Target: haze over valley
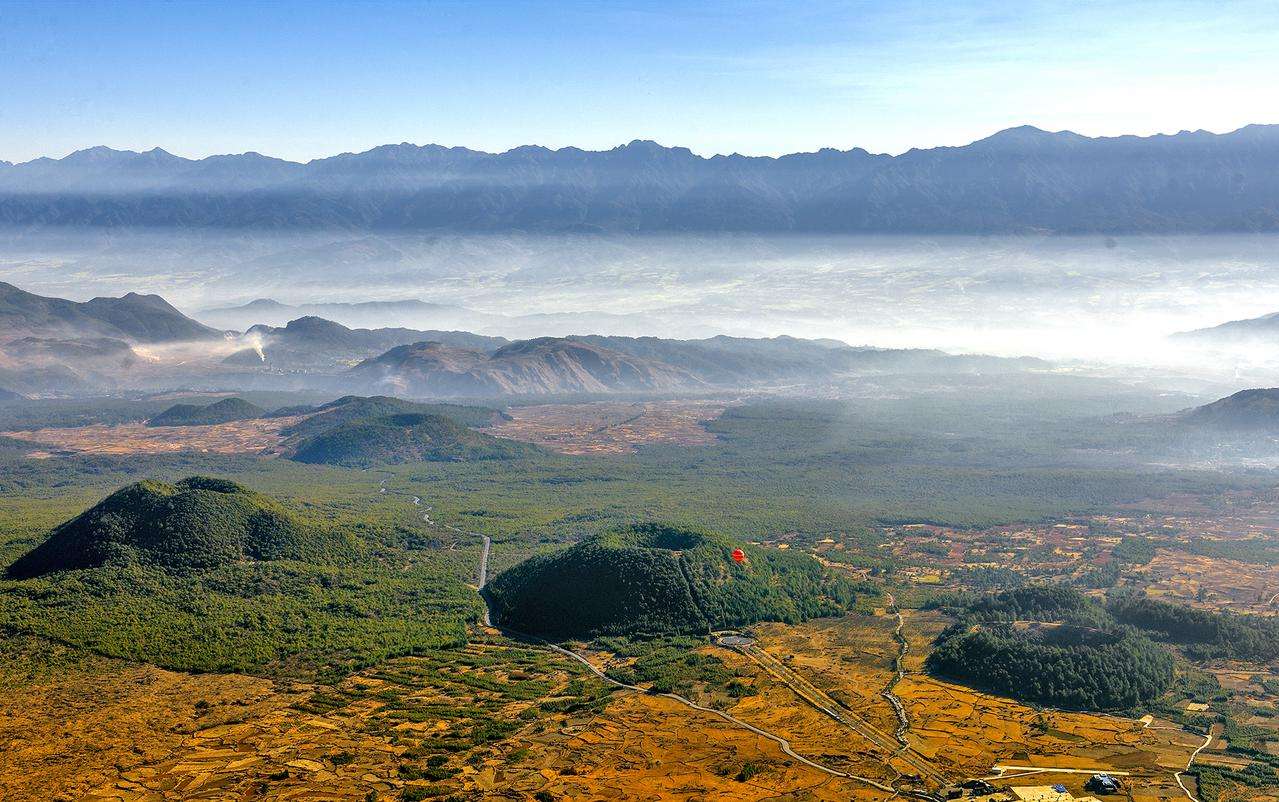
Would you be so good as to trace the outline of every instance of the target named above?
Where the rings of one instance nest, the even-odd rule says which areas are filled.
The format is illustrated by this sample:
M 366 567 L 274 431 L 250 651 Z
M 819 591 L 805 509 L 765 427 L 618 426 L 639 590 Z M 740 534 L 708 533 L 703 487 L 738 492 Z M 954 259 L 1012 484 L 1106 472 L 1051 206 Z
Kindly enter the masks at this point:
M 735 802 L 1272 802 L 1279 799 L 1279 124 L 1279 18 L 1268 2 L 1027 3 L 742 2 L 271 1 L 6 4 L 0 48 L 0 548 L 0 799 L 6 802 L 731 800 Z

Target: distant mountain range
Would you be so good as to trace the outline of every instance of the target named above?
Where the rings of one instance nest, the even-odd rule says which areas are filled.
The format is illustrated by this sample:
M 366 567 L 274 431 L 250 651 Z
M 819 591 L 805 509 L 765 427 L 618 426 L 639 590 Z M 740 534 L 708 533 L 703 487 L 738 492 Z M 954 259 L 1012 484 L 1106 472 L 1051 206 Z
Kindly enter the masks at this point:
M 693 391 L 784 382 L 808 385 L 836 382 L 852 374 L 921 373 L 952 375 L 967 372 L 1012 372 L 1046 366 L 1041 360 L 949 355 L 939 351 L 856 348 L 832 340 L 805 340 L 785 336 L 768 339 L 719 337 L 697 340 L 587 336 L 518 340 L 489 353 L 429 341 L 399 346 L 355 366 L 348 374 L 363 391 L 415 396 L 443 395 L 476 397 L 510 395 Z
M 390 327 L 411 328 L 428 319 L 441 328 L 475 330 L 483 324 L 502 318 L 454 306 L 415 300 L 358 302 L 354 303 L 321 303 L 293 305 L 267 298 L 261 298 L 239 306 L 210 308 L 196 312 L 201 320 L 221 327 L 242 330 L 255 325 L 282 326 L 299 318 L 312 317 L 322 318 L 356 328 L 386 328 Z
M 696 375 L 662 362 L 632 356 L 616 350 L 568 338 L 541 338 L 508 344 L 489 354 L 479 350 L 450 347 L 434 341 L 396 347 L 353 368 L 349 375 L 362 386 L 372 390 L 410 396 L 438 395 L 480 397 L 489 396 L 685 390 L 706 385 Z
M 213 329 L 183 315 L 160 297 L 133 294 L 81 303 L 32 294 L 0 283 L 0 387 L 23 393 L 91 394 L 97 392 L 180 387 L 214 389 L 317 389 L 424 397 L 476 397 L 629 393 L 661 393 L 792 385 L 815 386 L 840 382 L 854 375 L 1004 373 L 1045 367 L 1041 360 L 952 355 L 933 350 L 856 348 L 834 340 L 805 340 L 786 336 L 764 339 L 719 336 L 696 340 L 592 335 L 511 340 L 466 332 L 395 328 L 355 329 L 315 316 L 299 317 L 282 326 L 256 325 L 241 333 Z M 182 408 L 161 423 L 187 424 L 205 414 L 226 414 L 231 421 L 254 411 Z
M 127 342 L 158 343 L 221 338 L 222 332 L 204 325 L 184 315 L 158 295 L 143 295 L 131 292 L 121 297 L 96 297 L 84 303 L 36 295 L 0 281 L 0 343 L 8 336 L 49 339 L 111 338 Z
M 340 364 L 349 365 L 397 346 L 423 341 L 436 342 L 447 346 L 492 351 L 508 343 L 504 338 L 488 337 L 461 331 L 441 331 L 398 328 L 353 329 L 320 317 L 308 316 L 292 320 L 282 327 L 255 325 L 246 330 L 246 338 L 261 343 L 253 352 L 240 351 L 227 358 L 225 364 L 247 366 L 257 364 L 286 369 L 329 367 Z
M 0 224 L 23 226 L 133 226 L 191 228 L 512 231 L 681 231 L 975 233 L 1018 232 L 1195 232 L 1279 231 L 1279 126 L 1252 125 L 1224 135 L 1198 131 L 1147 137 L 1090 138 L 1069 132 L 1052 133 L 1026 126 L 1006 130 L 965 146 L 914 150 L 897 156 L 828 149 L 779 157 L 698 156 L 686 149 L 641 140 L 602 152 L 524 146 L 499 154 L 435 145 L 388 145 L 299 164 L 252 153 L 187 160 L 158 149 L 140 153 L 95 147 L 58 159 L 43 158 L 20 164 L 0 163 Z
M 1257 345 L 1279 343 L 1279 312 L 1274 312 L 1260 317 L 1231 321 L 1215 326 L 1176 333 L 1171 336 L 1173 340 L 1185 343 L 1210 346 Z

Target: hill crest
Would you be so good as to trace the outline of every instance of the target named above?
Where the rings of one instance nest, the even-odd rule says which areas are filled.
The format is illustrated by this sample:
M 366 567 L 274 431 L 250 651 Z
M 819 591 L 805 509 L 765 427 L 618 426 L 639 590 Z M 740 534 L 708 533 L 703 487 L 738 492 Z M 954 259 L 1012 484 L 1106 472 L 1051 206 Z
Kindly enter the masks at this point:
M 840 611 L 853 601 L 853 585 L 830 573 L 808 555 L 741 545 L 747 559 L 739 564 L 732 559 L 734 544 L 721 535 L 656 523 L 634 525 L 597 535 L 559 552 L 530 559 L 500 574 L 485 589 L 501 624 L 516 630 L 555 637 L 632 634 L 692 633 L 745 625 L 764 620 L 795 622 Z
M 14 562 L 7 571 L 12 578 L 28 578 L 61 571 L 125 564 L 141 564 L 180 572 L 209 569 L 246 560 L 314 559 L 349 551 L 349 540 L 302 525 L 276 501 L 228 480 L 193 475 L 174 484 L 149 479 L 123 487 L 76 517 L 54 528 L 47 539 Z

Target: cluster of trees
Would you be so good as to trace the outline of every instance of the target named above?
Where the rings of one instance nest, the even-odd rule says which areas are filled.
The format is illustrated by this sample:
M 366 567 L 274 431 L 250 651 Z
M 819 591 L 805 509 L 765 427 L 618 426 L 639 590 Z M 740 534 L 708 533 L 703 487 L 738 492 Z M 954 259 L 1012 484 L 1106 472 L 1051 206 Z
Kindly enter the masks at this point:
M 533 456 L 542 453 L 536 447 L 474 431 L 447 417 L 432 414 L 401 413 L 343 422 L 324 432 L 307 437 L 297 444 L 291 458 L 300 462 L 358 467 L 426 461 L 466 461 L 514 459 Z
M 743 625 L 763 620 L 793 622 L 840 612 L 853 602 L 858 587 L 827 570 L 809 556 L 741 545 L 747 560 L 737 565 L 730 556 L 735 545 L 721 536 L 659 524 L 642 524 L 596 536 L 562 551 L 533 558 L 499 575 L 487 590 L 504 623 L 516 629 L 557 636 L 639 633 L 688 633 Z
M 229 671 L 308 678 L 340 676 L 396 656 L 421 653 L 466 643 L 468 623 L 479 619 L 480 602 L 464 582 L 429 566 L 390 569 L 375 561 L 365 565 L 319 566 L 294 562 L 248 562 L 194 574 L 180 574 L 140 565 L 115 565 L 18 581 L 0 581 L 0 628 L 10 632 L 29 633 L 97 653 L 186 671 Z
M 320 561 L 353 555 L 354 542 L 342 533 L 303 525 L 272 499 L 227 480 L 195 476 L 171 484 L 147 479 L 120 489 L 80 515 L 54 529 L 49 538 L 13 563 L 8 573 L 16 579 L 59 571 L 113 564 L 140 563 L 177 571 L 200 570 L 248 559 L 265 560 L 287 559 Z
M 985 622 L 1026 620 L 1033 621 L 1055 621 L 1081 625 L 1102 625 L 1105 621 L 1105 611 L 1096 603 L 1072 588 L 1059 585 L 1029 585 L 999 593 L 973 599 L 962 612 L 964 618 Z
M 624 683 L 645 685 L 657 693 L 674 692 L 691 698 L 700 688 L 712 694 L 718 692 L 734 697 L 749 695 L 754 692 L 716 656 L 698 653 L 697 649 L 705 645 L 705 639 L 687 636 L 648 638 L 609 637 L 598 639 L 597 645 L 620 657 L 635 658 L 626 668 L 610 670 L 610 675 Z
M 1239 659 L 1253 661 L 1268 661 L 1279 658 L 1279 621 L 1269 618 L 1223 612 L 1217 613 L 1162 601 L 1136 594 L 1123 594 L 1112 597 L 1107 604 L 1108 612 L 1120 622 L 1150 632 L 1157 638 L 1182 645 L 1189 656 L 1198 659 Z
M 941 634 L 926 662 L 929 672 L 991 692 L 1047 706 L 1075 709 L 1108 710 L 1129 708 L 1163 694 L 1173 680 L 1172 656 L 1137 631 L 1117 624 L 1101 605 L 1066 586 L 1029 586 L 972 600 L 955 610 L 960 620 Z
M 1149 640 L 1129 632 L 1104 639 L 1089 638 L 1073 644 L 1063 637 L 1048 641 L 1006 624 L 993 624 L 945 632 L 926 662 L 931 672 L 994 693 L 1049 706 L 1074 709 L 1108 710 L 1129 708 L 1162 694 L 1172 680 L 1172 657 Z
M 154 427 L 211 425 L 258 418 L 266 414 L 265 410 L 241 398 L 231 397 L 206 405 L 199 405 L 182 403 L 174 405 L 148 420 L 147 425 Z

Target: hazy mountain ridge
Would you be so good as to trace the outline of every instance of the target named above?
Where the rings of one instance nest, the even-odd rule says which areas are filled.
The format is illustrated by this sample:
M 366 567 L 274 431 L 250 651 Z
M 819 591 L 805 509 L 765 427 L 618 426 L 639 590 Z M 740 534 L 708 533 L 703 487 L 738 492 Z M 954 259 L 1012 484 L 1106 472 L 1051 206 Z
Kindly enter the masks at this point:
M 9 291 L 0 298 L 0 333 L 12 338 L 0 343 L 0 381 L 18 391 L 38 394 L 192 387 L 223 390 L 302 388 L 443 397 L 681 392 L 785 385 L 826 385 L 855 375 L 924 373 L 952 376 L 966 373 L 1024 371 L 1047 367 L 1041 360 L 954 355 L 927 349 L 854 348 L 836 340 L 807 340 L 786 336 L 767 339 L 718 336 L 697 340 L 591 335 L 510 340 L 462 331 L 435 331 L 400 328 L 354 329 L 315 316 L 296 318 L 283 327 L 254 325 L 241 334 L 217 331 L 184 316 L 158 296 L 127 295 L 118 299 L 95 299 L 84 304 L 34 295 L 3 284 Z M 185 335 L 192 339 L 149 342 L 139 339 Z M 52 332 L 67 334 L 68 338 L 38 336 Z M 118 336 L 93 334 L 109 330 Z
M 0 282 L 0 341 L 7 337 L 92 338 L 111 338 L 142 343 L 158 343 L 221 338 L 223 333 L 189 318 L 158 295 L 143 295 L 132 292 L 118 298 L 97 297 L 85 302 L 42 296 L 27 292 L 11 284 Z
M 1256 344 L 1274 341 L 1279 332 L 1279 311 L 1258 317 L 1230 321 L 1214 326 L 1176 333 L 1170 337 L 1176 341 L 1207 345 L 1233 345 Z
M 1208 404 L 1188 410 L 1180 417 L 1183 423 L 1195 426 L 1230 430 L 1279 431 L 1279 388 L 1255 388 L 1243 390 Z
M 246 339 L 261 343 L 259 361 L 263 364 L 274 367 L 307 367 L 330 366 L 370 358 L 396 346 L 429 340 L 455 347 L 492 351 L 508 343 L 504 338 L 493 338 L 461 331 L 430 331 L 399 328 L 353 329 L 323 318 L 309 316 L 292 320 L 282 327 L 255 325 L 245 332 Z M 238 353 L 231 356 L 234 364 L 253 364 Z
M 615 350 L 565 338 L 540 338 L 507 344 L 490 355 L 478 350 L 449 347 L 436 342 L 422 342 L 396 347 L 375 358 L 364 361 L 351 370 L 349 376 L 372 387 L 412 395 L 480 396 L 661 391 L 693 388 L 705 384 L 690 373 L 660 362 L 636 357 Z
M 0 223 L 25 226 L 58 225 L 387 230 L 941 232 L 1186 232 L 1279 230 L 1279 126 L 1252 125 L 1223 135 L 1200 131 L 1145 137 L 1091 138 L 1068 132 L 1049 133 L 1029 126 L 1009 129 L 965 146 L 913 150 L 894 156 L 828 149 L 779 157 L 699 156 L 686 149 L 638 140 L 605 152 L 525 146 L 498 154 L 434 145 L 387 145 L 298 164 L 252 153 L 187 160 L 157 149 L 141 153 L 94 147 L 57 160 L 47 158 L 0 167 Z
M 484 323 L 502 318 L 451 305 L 427 302 L 415 299 L 391 301 L 379 301 L 288 304 L 269 298 L 260 298 L 243 305 L 205 309 L 195 313 L 199 318 L 219 326 L 241 330 L 257 325 L 278 327 L 302 317 L 318 317 L 353 328 L 383 329 L 388 328 L 413 328 L 426 319 L 438 328 L 474 330 Z

